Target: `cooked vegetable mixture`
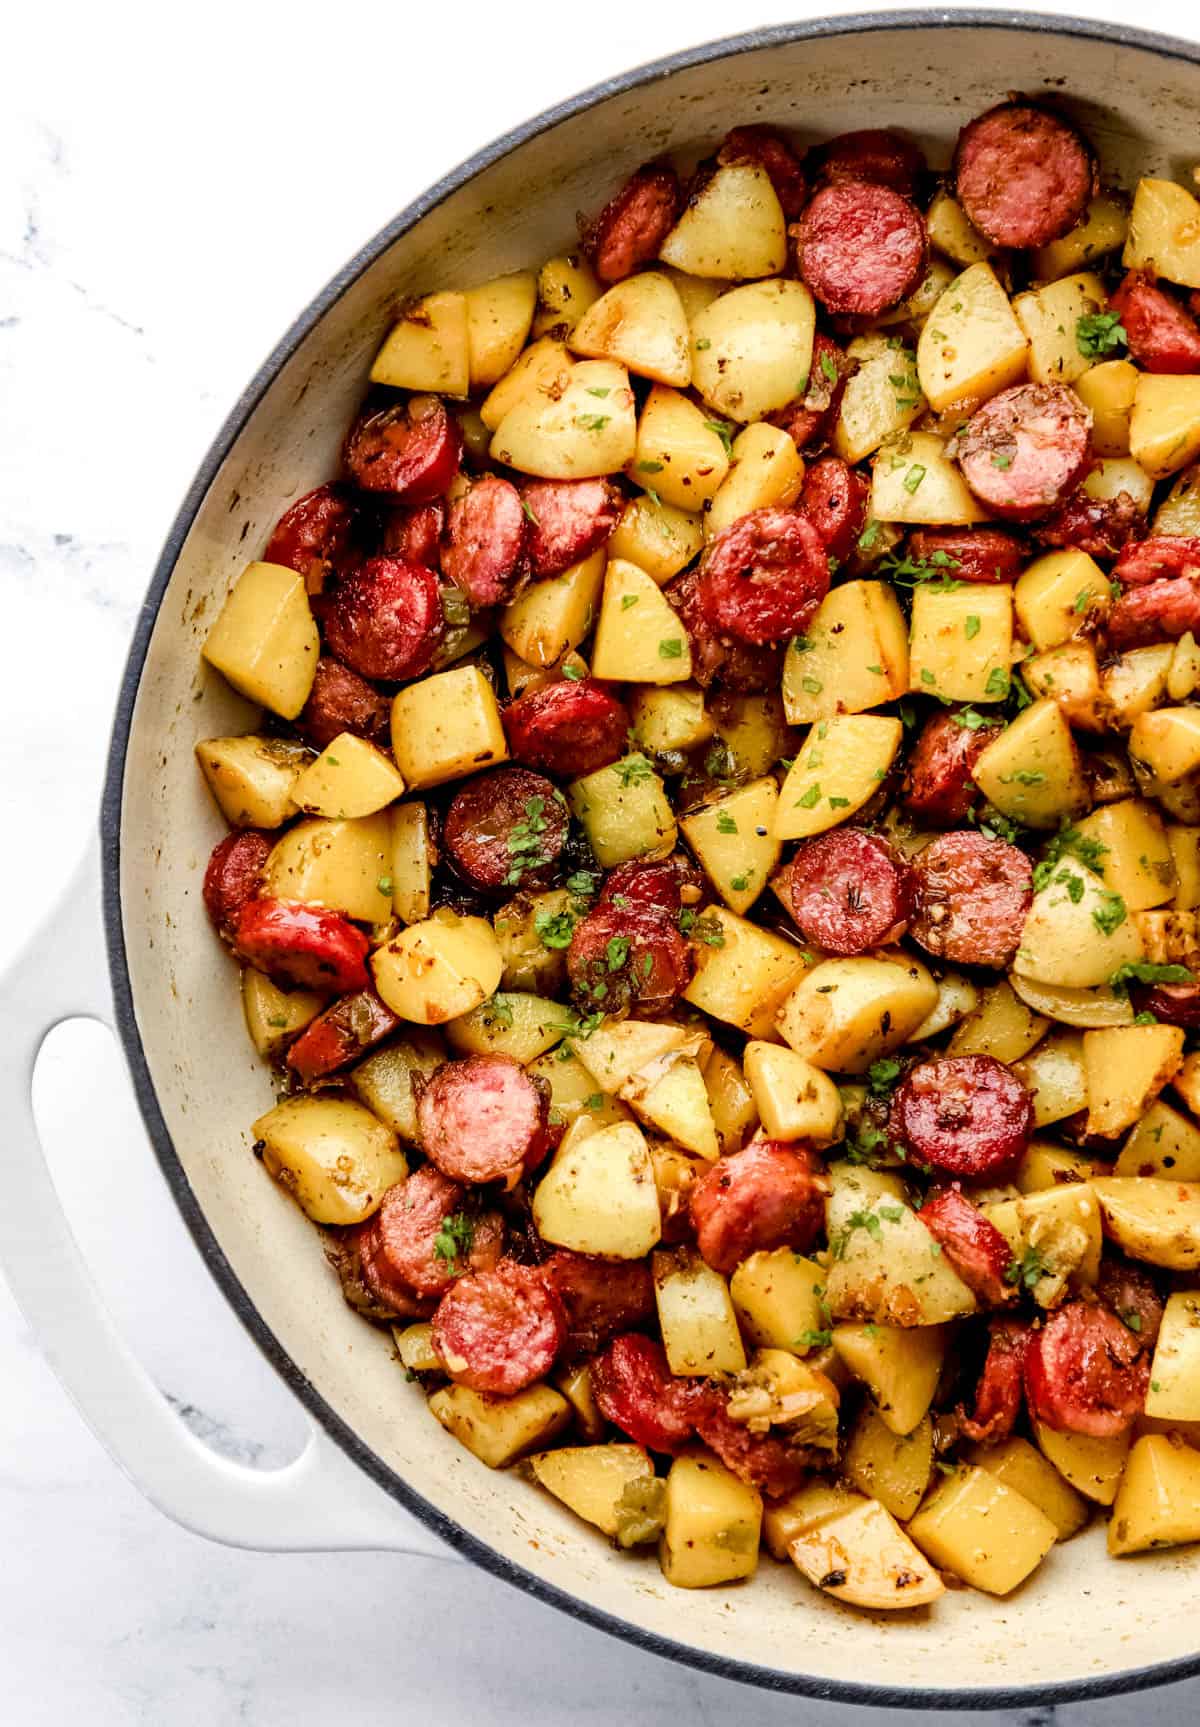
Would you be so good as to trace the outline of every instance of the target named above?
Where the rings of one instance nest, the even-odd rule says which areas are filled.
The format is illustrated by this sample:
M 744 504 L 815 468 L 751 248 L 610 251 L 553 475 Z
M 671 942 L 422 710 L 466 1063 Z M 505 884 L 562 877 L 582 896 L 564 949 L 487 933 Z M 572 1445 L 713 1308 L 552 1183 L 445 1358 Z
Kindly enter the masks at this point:
M 801 152 L 774 129 L 741 126 L 689 172 L 663 161 L 638 169 L 569 250 L 532 269 L 407 304 L 379 352 L 336 479 L 293 503 L 231 591 L 203 649 L 208 663 L 266 711 L 261 732 L 200 742 L 199 765 L 232 831 L 212 853 L 203 898 L 241 973 L 248 1031 L 279 1074 L 280 1101 L 252 1126 L 261 1162 L 318 1226 L 349 1303 L 384 1327 L 438 1422 L 490 1467 L 513 1464 L 623 1549 L 655 1544 L 669 1583 L 724 1587 L 755 1572 L 762 1545 L 831 1597 L 874 1610 L 927 1606 L 953 1578 L 1004 1596 L 1104 1507 L 1114 1556 L 1200 1538 L 1200 201 L 1181 184 L 1144 178 L 1128 199 L 1102 185 L 1092 147 L 1056 109 L 1010 100 L 967 124 L 944 175 L 895 132 L 859 131 Z

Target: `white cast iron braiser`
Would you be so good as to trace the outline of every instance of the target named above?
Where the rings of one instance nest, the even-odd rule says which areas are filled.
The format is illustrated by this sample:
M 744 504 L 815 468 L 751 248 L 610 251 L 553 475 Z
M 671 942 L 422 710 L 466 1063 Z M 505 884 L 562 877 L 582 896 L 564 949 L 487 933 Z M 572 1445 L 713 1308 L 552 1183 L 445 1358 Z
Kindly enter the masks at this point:
M 928 1616 L 855 1614 L 814 1593 L 789 1569 L 765 1560 L 752 1586 L 685 1593 L 667 1588 L 653 1559 L 623 1556 L 513 1473 L 491 1473 L 441 1431 L 395 1365 L 390 1339 L 352 1314 L 324 1263 L 317 1234 L 250 1153 L 248 1126 L 271 1098 L 270 1079 L 245 1040 L 235 968 L 220 957 L 200 905 L 201 871 L 223 825 L 193 765 L 197 738 L 249 729 L 257 716 L 199 661 L 199 648 L 224 593 L 290 500 L 335 473 L 340 442 L 398 295 L 482 280 L 533 262 L 573 242 L 576 211 L 596 209 L 633 166 L 664 151 L 699 149 L 737 122 L 775 121 L 806 137 L 890 123 L 917 135 L 940 166 L 961 121 L 1014 91 L 1052 94 L 1080 119 L 1106 164 L 1127 186 L 1143 171 L 1184 178 L 1199 155 L 1200 49 L 1130 30 L 1004 13 L 912 12 L 786 26 L 688 52 L 616 80 L 530 122 L 437 185 L 355 258 L 296 324 L 238 404 L 185 501 L 147 597 L 117 715 L 102 827 L 102 850 L 0 993 L 0 1044 L 13 1058 L 1 1080 L 8 1158 L 23 1200 L 0 1218 L 0 1261 L 47 1353 L 91 1425 L 143 1490 L 169 1515 L 216 1540 L 264 1548 L 377 1547 L 461 1553 L 580 1617 L 658 1652 L 768 1687 L 896 1706 L 980 1708 L 1106 1694 L 1200 1672 L 1196 1623 L 1200 1552 L 1190 1549 L 1116 1563 L 1106 1559 L 1100 1527 L 1058 1549 L 1028 1585 L 1007 1601 L 952 1592 Z M 265 1476 L 216 1457 L 187 1432 L 110 1328 L 65 1223 L 37 1145 L 28 1094 L 32 1061 L 48 1027 L 79 1012 L 111 1020 L 114 1008 L 140 1102 L 164 1174 L 205 1259 L 235 1310 L 313 1416 L 313 1439 L 295 1465 Z M 87 997 L 80 978 L 102 978 L 105 932 L 112 983 Z

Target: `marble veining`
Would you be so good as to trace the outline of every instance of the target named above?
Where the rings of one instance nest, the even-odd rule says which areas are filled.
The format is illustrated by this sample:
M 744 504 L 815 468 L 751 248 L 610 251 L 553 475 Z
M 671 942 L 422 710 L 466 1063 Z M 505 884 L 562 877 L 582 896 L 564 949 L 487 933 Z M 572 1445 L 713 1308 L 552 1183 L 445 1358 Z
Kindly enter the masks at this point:
M 396 208 L 469 152 L 535 110 L 606 73 L 750 22 L 710 0 L 654 13 L 633 0 L 608 0 L 601 22 L 581 15 L 551 32 L 533 0 L 471 11 L 471 55 L 448 60 L 445 12 L 366 1 L 349 12 L 216 1 L 190 15 L 129 0 L 91 9 L 26 6 L 6 27 L 7 94 L 0 111 L 0 371 L 4 485 L 0 494 L 0 589 L 6 604 L 0 704 L 0 827 L 5 834 L 0 968 L 54 906 L 94 820 L 109 720 L 126 648 L 157 549 L 200 457 L 244 382 L 302 304 Z M 139 1496 L 84 1428 L 0 1285 L 0 1699 L 0 1719 L 14 1727 L 56 1727 L 85 1715 L 94 1727 L 313 1727 L 348 1717 L 365 1727 L 400 1721 L 531 1727 L 676 1720 L 900 1727 L 901 1715 L 767 1696 L 685 1670 L 605 1639 L 467 1567 L 384 1554 L 272 1556 L 217 1549 L 170 1525 Z M 187 1427 L 227 1458 L 274 1468 L 299 1451 L 305 1423 L 217 1295 L 162 1189 L 108 1036 L 92 1025 L 57 1032 L 39 1070 L 38 1107 L 57 1181 L 105 1298 Z M 1197 1716 L 1200 1682 L 1129 1699 L 992 1717 L 1010 1727 L 1171 1727 Z M 1163 29 L 1189 28 L 1183 4 L 1150 4 L 1138 19 Z M 759 0 L 755 20 L 780 20 L 809 8 Z M 1078 0 L 1072 9 L 1119 20 L 1126 6 Z

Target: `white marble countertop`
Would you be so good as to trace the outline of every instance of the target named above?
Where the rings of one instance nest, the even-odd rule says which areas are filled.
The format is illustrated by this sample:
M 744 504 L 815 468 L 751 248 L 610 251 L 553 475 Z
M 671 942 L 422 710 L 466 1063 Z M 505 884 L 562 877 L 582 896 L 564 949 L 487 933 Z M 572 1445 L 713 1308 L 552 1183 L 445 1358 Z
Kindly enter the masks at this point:
M 710 0 L 675 9 L 611 0 L 590 19 L 520 1 L 454 10 L 363 0 L 352 9 L 212 0 L 202 8 L 60 2 L 24 8 L 6 26 L 7 93 L 0 112 L 0 373 L 5 432 L 0 564 L 7 648 L 0 690 L 0 828 L 5 833 L 0 968 L 54 903 L 93 824 L 112 702 L 134 618 L 163 534 L 202 454 L 238 390 L 289 321 L 360 242 L 451 164 L 529 113 L 610 72 L 753 21 Z M 848 1721 L 845 1709 L 759 1695 L 620 1646 L 462 1565 L 381 1555 L 276 1557 L 216 1549 L 167 1524 L 126 1482 L 79 1421 L 0 1284 L 0 1716 L 15 1727 L 56 1727 L 83 1714 L 96 1727 L 221 1727 L 231 1722 L 308 1727 L 345 1717 L 364 1727 L 400 1720 L 538 1724 L 753 1717 L 757 1723 Z M 165 1197 L 107 1034 L 83 1024 L 56 1032 L 38 1073 L 40 1116 L 65 1201 L 109 1303 L 169 1397 L 214 1445 L 248 1461 L 278 1462 L 297 1448 L 298 1414 L 218 1297 Z M 1200 1684 L 1058 1712 L 1065 1727 L 1182 1723 L 1200 1708 Z M 1184 32 L 1188 10 L 1181 1 L 1138 8 L 1139 23 Z M 758 0 L 753 18 L 778 21 L 810 8 Z M 1073 10 L 1117 20 L 1129 7 L 1078 0 Z M 1035 1727 L 1053 1711 L 998 1718 Z M 864 1727 L 902 1717 L 857 1710 Z

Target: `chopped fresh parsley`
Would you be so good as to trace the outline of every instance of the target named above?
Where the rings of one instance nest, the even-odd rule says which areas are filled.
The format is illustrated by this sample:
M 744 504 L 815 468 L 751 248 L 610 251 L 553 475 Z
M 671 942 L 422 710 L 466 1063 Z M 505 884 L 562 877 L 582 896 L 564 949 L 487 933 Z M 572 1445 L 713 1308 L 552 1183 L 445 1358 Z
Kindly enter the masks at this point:
M 658 653 L 660 658 L 667 659 L 678 659 L 682 657 L 683 651 L 683 642 L 680 637 L 661 639 L 658 644 Z
M 910 494 L 915 494 L 926 475 L 926 468 L 923 464 L 915 463 L 909 467 L 902 483 L 905 490 Z
M 552 950 L 561 950 L 569 946 L 576 922 L 575 915 L 569 910 L 565 909 L 554 913 L 542 911 L 535 914 L 535 930 L 540 940 L 545 947 Z
M 564 664 L 562 668 L 562 676 L 569 681 L 581 681 L 586 675 L 585 667 L 573 662 Z
M 643 473 L 655 474 L 663 471 L 664 465 L 662 462 L 655 460 L 639 460 L 636 465 L 637 471 Z
M 1083 315 L 1077 320 L 1075 333 L 1076 345 L 1081 355 L 1090 358 L 1097 358 L 1114 352 L 1128 343 L 1127 334 L 1120 321 L 1121 314 L 1116 311 Z
M 867 1071 L 868 1090 L 873 1097 L 882 1098 L 888 1096 L 902 1073 L 901 1063 L 893 1059 L 884 1057 L 872 1062 Z
M 732 455 L 732 437 L 730 428 L 725 422 L 716 420 L 706 420 L 703 424 L 719 438 L 726 456 Z
M 1021 1286 L 1028 1290 L 1032 1290 L 1050 1268 L 1040 1249 L 1031 1245 L 1025 1247 L 1021 1256 L 1012 1258 L 1003 1276 L 1008 1283 Z
M 964 729 L 975 731 L 993 722 L 972 706 L 968 706 L 951 714 L 951 718 L 955 724 Z
M 814 808 L 820 799 L 821 795 L 819 784 L 814 782 L 796 802 L 797 807 L 806 808 Z
M 720 811 L 717 817 L 716 825 L 718 833 L 726 835 L 735 834 L 739 831 L 736 819 L 724 811 Z
M 545 800 L 539 796 L 526 802 L 523 818 L 514 825 L 508 836 L 507 846 L 512 862 L 505 878 L 506 885 L 517 886 L 527 871 L 538 867 L 547 861 L 542 850 L 542 838 L 549 825 L 544 814 Z
M 653 776 L 653 769 L 647 759 L 642 754 L 633 754 L 613 766 L 623 789 L 646 783 Z
M 473 1246 L 474 1226 L 472 1219 L 462 1212 L 443 1217 L 439 1232 L 434 1236 L 433 1249 L 435 1257 L 453 1265 L 461 1258 L 465 1264 Z
M 605 954 L 609 973 L 619 971 L 627 962 L 630 950 L 630 938 L 619 936 L 610 939 L 606 945 Z
M 393 894 L 393 880 L 390 876 L 384 875 L 377 879 L 377 888 L 380 893 L 389 897 Z
M 1093 922 L 1103 935 L 1110 937 L 1127 918 L 1127 909 L 1123 898 L 1115 892 L 1105 891 L 1101 894 L 1102 904 L 1094 908 L 1092 912 Z
M 723 948 L 725 944 L 725 936 L 720 922 L 712 915 L 694 920 L 690 928 L 691 935 L 706 945 L 716 948 Z
M 1014 457 L 1011 453 L 997 452 L 992 455 L 991 460 L 993 466 L 999 470 L 1005 471 L 1011 468 Z
M 1004 668 L 996 666 L 990 672 L 985 687 L 985 695 L 1001 699 L 1006 698 L 1009 693 L 1011 680 L 1009 672 Z
M 580 429 L 598 433 L 603 430 L 610 422 L 612 416 L 595 414 L 597 415 L 577 415 L 574 422 Z
M 968 640 L 973 639 L 980 633 L 981 621 L 979 615 L 971 614 L 966 617 L 964 625 L 964 633 Z
M 1191 984 L 1197 981 L 1194 973 L 1184 966 L 1176 964 L 1158 964 L 1150 962 L 1126 962 L 1111 974 L 1107 983 L 1118 995 L 1127 996 L 1130 983 L 1151 984 Z
M 625 594 L 621 600 L 621 610 L 626 611 L 630 609 L 638 603 L 640 596 L 632 594 Z

